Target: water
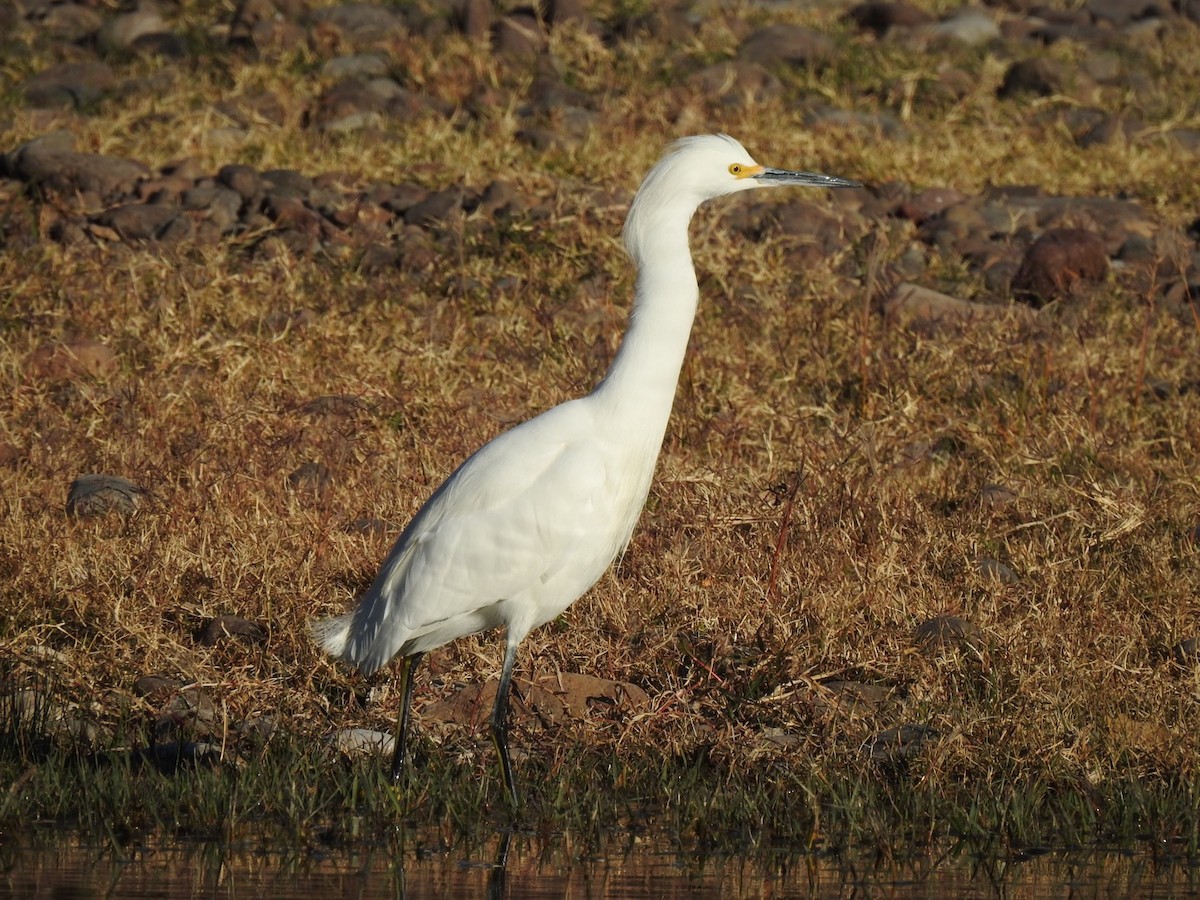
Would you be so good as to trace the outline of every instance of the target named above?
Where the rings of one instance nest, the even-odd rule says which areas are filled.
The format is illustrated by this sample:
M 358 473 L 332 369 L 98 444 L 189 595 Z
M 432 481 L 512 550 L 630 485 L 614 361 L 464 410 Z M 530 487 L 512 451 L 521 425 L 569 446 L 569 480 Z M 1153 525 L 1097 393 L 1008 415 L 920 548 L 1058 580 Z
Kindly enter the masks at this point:
M 1027 898 L 1200 897 L 1200 870 L 1193 864 L 1144 851 L 1135 853 L 1097 850 L 1039 852 L 1005 860 L 946 853 L 921 855 L 903 862 L 876 862 L 867 854 L 754 856 L 745 858 L 689 859 L 650 844 L 638 844 L 598 857 L 573 854 L 560 837 L 547 843 L 519 836 L 512 840 L 505 867 L 493 865 L 501 840 L 472 852 L 407 850 L 396 859 L 382 851 L 323 855 L 231 850 L 213 845 L 145 847 L 120 860 L 112 853 L 69 843 L 39 850 L 0 844 L 0 898 L 49 898 L 65 900 L 92 898 L 255 898 L 395 898 L 578 898 L 608 898 L 612 900 L 696 898 L 891 897 Z

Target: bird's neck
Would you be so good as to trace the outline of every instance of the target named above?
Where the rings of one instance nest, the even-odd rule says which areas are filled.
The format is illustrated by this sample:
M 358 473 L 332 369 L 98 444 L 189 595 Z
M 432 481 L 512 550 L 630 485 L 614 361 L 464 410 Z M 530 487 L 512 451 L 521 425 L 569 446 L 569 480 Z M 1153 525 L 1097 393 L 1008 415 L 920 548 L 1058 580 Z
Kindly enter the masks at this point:
M 673 218 L 653 223 L 655 229 L 642 239 L 637 257 L 640 266 L 629 324 L 618 351 L 604 379 L 593 394 L 609 413 L 617 427 L 634 427 L 656 432 L 652 439 L 660 440 L 668 419 L 698 302 L 698 287 L 688 245 L 687 230 L 691 209 Z

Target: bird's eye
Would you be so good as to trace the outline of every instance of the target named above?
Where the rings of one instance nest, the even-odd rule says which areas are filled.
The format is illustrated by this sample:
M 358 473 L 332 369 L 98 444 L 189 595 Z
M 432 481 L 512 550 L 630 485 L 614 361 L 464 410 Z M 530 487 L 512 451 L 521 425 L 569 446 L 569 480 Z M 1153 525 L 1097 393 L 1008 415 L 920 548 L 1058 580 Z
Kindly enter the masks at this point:
M 740 176 L 742 174 L 743 168 L 740 164 L 734 163 L 729 166 L 729 171 L 732 175 L 736 176 Z

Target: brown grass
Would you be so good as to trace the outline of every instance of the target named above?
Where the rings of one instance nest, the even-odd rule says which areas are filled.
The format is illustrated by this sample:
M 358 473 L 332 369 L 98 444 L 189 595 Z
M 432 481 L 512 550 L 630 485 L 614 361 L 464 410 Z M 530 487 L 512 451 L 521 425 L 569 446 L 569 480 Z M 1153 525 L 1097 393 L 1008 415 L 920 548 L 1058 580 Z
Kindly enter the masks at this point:
M 602 375 L 621 331 L 633 280 L 618 243 L 622 206 L 594 203 L 593 187 L 626 196 L 670 136 L 704 129 L 733 132 L 762 160 L 865 179 L 978 190 L 990 183 L 1037 183 L 1062 194 L 1134 194 L 1175 227 L 1196 211 L 1195 160 L 1161 143 L 1081 150 L 1032 109 L 993 97 L 1004 61 L 988 52 L 945 51 L 979 78 L 976 91 L 950 105 L 913 106 L 903 143 L 804 129 L 794 98 L 904 111 L 888 88 L 901 76 L 927 84 L 933 59 L 843 34 L 845 59 L 821 75 L 787 75 L 788 97 L 748 111 L 718 109 L 660 70 L 662 48 L 562 33 L 553 46 L 582 90 L 605 91 L 596 129 L 579 149 L 539 155 L 513 140 L 515 113 L 502 109 L 491 123 L 427 121 L 382 140 L 320 137 L 299 127 L 306 102 L 320 91 L 312 50 L 178 78 L 174 92 L 105 105 L 106 116 L 47 118 L 11 107 L 8 147 L 58 124 L 73 130 L 84 147 L 159 164 L 190 154 L 212 169 L 231 161 L 348 173 L 360 183 L 412 178 L 436 187 L 502 178 L 549 205 L 548 219 L 520 223 L 502 240 L 485 220 L 439 239 L 436 269 L 363 276 L 350 260 L 248 257 L 237 241 L 215 250 L 158 252 L 114 246 L 68 250 L 43 242 L 1 253 L 0 438 L 23 451 L 20 463 L 0 469 L 0 652 L 10 666 L 56 674 L 73 700 L 103 722 L 127 705 L 148 716 L 156 711 L 130 692 L 136 675 L 161 672 L 201 685 L 229 722 L 272 714 L 283 728 L 313 735 L 356 724 L 390 730 L 397 700 L 388 677 L 368 697 L 359 678 L 324 661 L 305 637 L 305 620 L 344 609 L 371 578 L 389 540 L 344 531 L 359 516 L 403 524 L 462 458 L 508 425 L 587 389 Z M 783 768 L 830 773 L 861 762 L 863 740 L 899 723 L 932 724 L 940 734 L 919 762 L 921 777 L 948 785 L 1035 776 L 1095 787 L 1126 777 L 1196 781 L 1200 667 L 1173 663 L 1169 648 L 1199 633 L 1200 552 L 1187 537 L 1200 520 L 1198 323 L 1151 305 L 1120 281 L 1025 320 L 1014 316 L 926 334 L 863 313 L 866 249 L 853 246 L 802 270 L 770 240 L 752 244 L 722 226 L 727 205 L 702 212 L 692 233 L 703 298 L 651 501 L 625 558 L 559 622 L 535 632 L 522 648 L 522 674 L 571 670 L 635 682 L 651 694 L 649 711 L 565 729 L 571 741 L 685 756 L 700 747 L 731 770 L 764 756 Z M 518 86 L 523 79 L 451 37 L 441 46 L 404 49 L 413 79 L 453 103 L 486 81 Z M 233 155 L 206 144 L 213 103 L 221 94 L 273 90 L 288 108 L 287 125 L 255 128 Z M 152 494 L 137 516 L 75 521 L 63 513 L 68 484 L 86 471 L 126 475 Z M 484 635 L 439 650 L 419 679 L 417 708 L 499 669 L 500 641 Z M 39 345 L 92 336 L 118 353 L 117 373 L 101 378 L 38 376 L 29 363 Z M 1190 36 L 1169 34 L 1145 61 L 1164 104 L 1197 78 Z M 926 652 L 913 643 L 913 627 L 939 613 L 968 618 L 983 634 L 975 647 Z M 266 645 L 201 647 L 192 635 L 207 617 L 229 613 L 264 624 Z M 821 703 L 830 678 L 894 687 L 890 701 L 865 710 Z M 328 465 L 333 479 L 320 493 L 289 489 L 287 475 L 310 460 Z M 703 27 L 695 55 L 720 58 L 737 43 L 716 21 Z M 976 573 L 979 556 L 1009 563 L 1021 581 L 1003 585 Z M 1012 505 L 993 509 L 979 498 L 991 482 L 1018 493 Z M 518 742 L 553 748 L 532 718 L 518 723 Z M 1144 389 L 1155 378 L 1188 390 L 1159 399 Z M 913 236 L 892 234 L 881 253 L 898 257 Z M 303 309 L 309 317 L 283 330 L 271 316 Z

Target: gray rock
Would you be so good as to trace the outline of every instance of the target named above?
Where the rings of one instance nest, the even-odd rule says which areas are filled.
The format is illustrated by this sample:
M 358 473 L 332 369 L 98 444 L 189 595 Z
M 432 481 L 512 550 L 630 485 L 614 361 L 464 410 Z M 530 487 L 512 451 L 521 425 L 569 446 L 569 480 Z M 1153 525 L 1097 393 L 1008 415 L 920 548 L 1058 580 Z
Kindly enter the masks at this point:
M 981 642 L 981 633 L 974 623 L 956 616 L 942 615 L 928 619 L 915 627 L 913 635 L 913 642 L 928 650 L 944 647 L 965 647 L 978 650 Z
M 367 3 L 348 3 L 340 5 L 319 9 L 312 14 L 313 21 L 335 27 L 354 42 L 364 43 L 382 40 L 402 34 L 407 30 L 404 20 L 399 13 L 389 7 Z
M 142 164 L 134 161 L 97 154 L 75 152 L 72 138 L 67 132 L 54 132 L 21 145 L 4 157 L 5 169 L 16 178 L 67 194 L 92 193 L 104 198 L 119 194 L 131 193 L 136 183 L 150 174 L 150 170 Z
M 261 643 L 267 639 L 267 631 L 258 624 L 243 618 L 231 615 L 221 615 L 208 620 L 196 635 L 199 643 L 210 647 L 232 639 L 250 643 Z
M 975 559 L 975 572 L 986 579 L 1009 585 L 1020 583 L 1020 577 L 1012 567 L 1000 561 L 986 557 L 979 557 Z
M 940 39 L 951 40 L 970 46 L 981 45 L 1000 38 L 1000 29 L 994 20 L 983 10 L 971 7 L 965 7 L 951 14 L 936 24 L 929 27 L 927 32 Z
M 461 187 L 452 187 L 432 194 L 405 210 L 404 219 L 407 224 L 428 227 L 444 224 L 455 213 L 462 209 L 464 193 Z
M 249 166 L 237 164 L 231 164 L 222 167 L 217 174 L 217 182 L 234 191 L 244 200 L 249 200 L 258 196 L 263 192 L 262 178 L 256 170 Z
M 860 28 L 882 36 L 894 28 L 911 28 L 931 24 L 934 20 L 930 14 L 920 8 L 904 2 L 866 2 L 853 7 L 846 16 Z
M 791 24 L 777 24 L 764 27 L 751 34 L 742 44 L 738 52 L 738 59 L 767 66 L 782 63 L 799 66 L 816 67 L 823 66 L 832 59 L 834 52 L 833 42 L 825 35 L 808 27 Z
M 158 34 L 168 30 L 167 24 L 157 9 L 148 4 L 144 3 L 132 11 L 116 15 L 105 21 L 97 36 L 97 46 L 103 54 L 114 54 L 129 50 L 138 39 L 148 35 Z
M 100 474 L 86 474 L 80 476 L 72 483 L 68 492 L 66 514 L 77 517 L 90 517 L 102 515 L 111 511 L 126 515 L 136 512 L 146 491 L 139 485 L 123 477 Z
M 866 741 L 861 750 L 875 763 L 901 764 L 910 762 L 916 758 L 929 741 L 938 737 L 938 731 L 926 725 L 916 724 L 905 724 L 879 733 Z
M 159 239 L 166 234 L 169 226 L 180 214 L 180 210 L 173 206 L 138 203 L 124 205 L 108 210 L 96 218 L 99 223 L 113 229 L 124 241 L 151 241 Z
M 545 48 L 548 39 L 535 16 L 522 13 L 512 13 L 501 18 L 494 28 L 494 47 L 497 54 L 507 59 L 517 61 L 527 61 L 537 58 Z
M 49 8 L 39 25 L 47 36 L 68 43 L 81 43 L 96 33 L 104 23 L 103 17 L 93 9 L 80 3 L 63 3 Z
M 1065 93 L 1071 81 L 1071 73 L 1064 63 L 1044 56 L 1016 61 L 1010 65 L 997 92 L 1001 98 L 1008 99 L 1027 93 L 1042 96 Z
M 93 106 L 115 87 L 115 75 L 109 66 L 99 61 L 61 62 L 30 77 L 23 83 L 22 88 L 26 104 L 36 108 L 52 108 L 59 107 L 82 108 Z
M 364 79 L 388 75 L 390 71 L 390 64 L 386 56 L 379 53 L 364 53 L 336 57 L 325 62 L 321 68 L 322 74 L 328 77 L 339 79 Z
M 1097 281 L 1103 279 L 1108 270 L 1107 248 L 1103 240 L 1094 232 L 1075 228 L 1060 228 L 1046 231 L 1027 251 L 1013 282 L 1013 291 L 1016 298 L 1036 306 L 1067 296 L 1081 283 Z

